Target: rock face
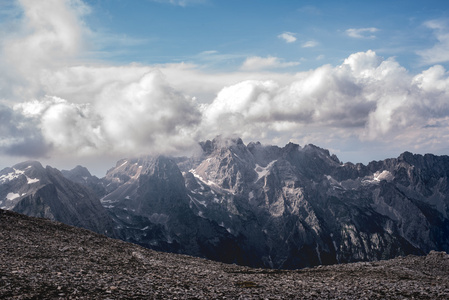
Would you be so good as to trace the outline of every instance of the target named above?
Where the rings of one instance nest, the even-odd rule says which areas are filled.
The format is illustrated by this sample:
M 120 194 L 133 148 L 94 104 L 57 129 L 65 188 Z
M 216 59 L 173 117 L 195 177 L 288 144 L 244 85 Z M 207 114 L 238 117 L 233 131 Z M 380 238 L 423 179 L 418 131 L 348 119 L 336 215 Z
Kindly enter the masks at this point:
M 274 146 L 264 146 L 259 143 L 244 144 L 241 139 L 216 139 L 201 143 L 203 153 L 202 157 L 189 159 L 160 157 L 120 161 L 103 180 L 109 192 L 101 201 L 115 216 L 125 233 L 126 239 L 152 248 L 173 251 L 175 245 L 178 252 L 212 258 L 195 244 L 186 245 L 201 232 L 209 242 L 215 235 L 221 243 L 215 245 L 229 244 L 233 247 L 226 259 L 251 266 L 290 269 L 326 264 L 385 259 L 408 254 L 424 254 L 432 250 L 449 251 L 448 187 L 449 157 L 445 156 L 403 154 L 398 158 L 368 164 L 343 164 L 326 150 L 309 144 L 303 147 L 291 143 L 282 148 Z M 205 223 L 210 229 L 209 233 L 202 232 Z
M 90 231 L 43 219 L 29 217 L 0 209 L 0 299 L 7 299 L 449 299 L 449 255 L 442 252 L 432 252 L 426 256 L 408 256 L 386 261 L 366 262 L 309 268 L 294 271 L 282 270 L 257 269 L 215 262 L 188 256 L 158 252 L 96 234 Z
M 92 175 L 87 168 L 79 165 L 71 170 L 61 170 L 61 172 L 65 178 L 88 187 L 90 189 L 99 197 L 103 196 L 106 192 L 106 191 L 101 181 L 98 177 Z
M 183 177 L 177 165 L 173 160 L 163 156 L 153 158 L 148 157 L 134 160 L 118 161 L 116 168 L 110 170 L 103 180 L 106 188 L 109 193 L 101 199 L 104 206 L 108 208 L 115 221 L 119 226 L 120 237 L 124 240 L 136 243 L 154 249 L 205 257 L 226 262 L 244 263 L 241 252 L 234 236 L 215 222 L 195 214 L 190 207 L 191 200 L 187 191 Z
M 0 171 L 0 208 L 12 210 L 31 216 L 42 217 L 62 222 L 71 225 L 85 228 L 108 236 L 115 237 L 114 225 L 111 218 L 98 199 L 92 191 L 80 184 L 75 183 L 67 179 L 58 170 L 47 166 L 45 169 L 39 162 L 31 161 L 27 161 L 16 165 L 11 168 L 7 168 Z

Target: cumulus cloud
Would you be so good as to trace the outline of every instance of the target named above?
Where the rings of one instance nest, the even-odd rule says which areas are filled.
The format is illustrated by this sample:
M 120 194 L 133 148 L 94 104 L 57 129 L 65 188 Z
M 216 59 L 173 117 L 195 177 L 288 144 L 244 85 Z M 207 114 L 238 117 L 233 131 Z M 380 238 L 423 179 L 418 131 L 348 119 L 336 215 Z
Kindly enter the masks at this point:
M 374 27 L 369 27 L 371 28 L 352 28 L 348 29 L 345 31 L 348 36 L 354 38 L 368 38 L 372 39 L 377 37 L 373 34 L 371 34 L 379 31 L 379 29 Z
M 11 72 L 0 74 L 1 93 L 1 115 L 3 124 L 1 128 L 0 152 L 15 155 L 43 156 L 52 155 L 98 155 L 114 153 L 118 155 L 136 155 L 142 153 L 172 153 L 189 147 L 196 142 L 194 136 L 195 126 L 201 119 L 196 103 L 192 99 L 173 89 L 166 81 L 163 75 L 153 67 L 133 65 L 126 66 L 84 65 L 76 60 L 82 50 L 84 35 L 88 32 L 82 21 L 82 16 L 89 12 L 89 8 L 77 0 L 39 2 L 23 0 L 21 4 L 24 14 L 17 32 L 11 34 L 2 41 L 0 64 Z
M 0 82 L 3 93 L 15 97 L 30 97 L 40 91 L 40 84 L 39 80 L 42 70 L 49 70 L 61 67 L 61 65 L 75 58 L 84 44 L 83 35 L 87 31 L 81 17 L 89 12 L 89 8 L 83 2 L 76 0 L 55 0 L 43 1 L 21 0 L 20 3 L 23 9 L 24 18 L 16 27 L 14 32 L 7 35 L 1 42 L 1 52 L 2 58 L 0 64 L 2 68 L 9 70 L 3 77 Z
M 445 124 L 449 115 L 449 104 L 446 99 L 449 94 L 449 76 L 442 66 L 435 66 L 415 76 L 411 75 L 393 59 L 384 59 L 371 51 L 351 54 L 341 65 L 334 67 L 326 65 L 311 71 L 297 74 L 295 82 L 285 85 L 272 81 L 248 80 L 225 88 L 219 92 L 214 102 L 203 110 L 203 126 L 204 134 L 213 135 L 224 130 L 248 138 L 257 136 L 263 137 L 273 133 L 279 134 L 319 130 L 326 132 L 332 129 L 335 137 L 348 138 L 348 134 L 354 136 L 363 141 L 380 141 L 387 136 L 391 138 L 410 135 L 422 134 L 424 129 L 437 124 Z
M 287 43 L 292 43 L 296 41 L 298 39 L 295 37 L 295 33 L 289 32 L 285 32 L 281 34 L 277 37 L 283 40 Z
M 289 67 L 296 66 L 300 64 L 299 62 L 285 62 L 281 59 L 277 57 L 270 56 L 266 57 L 252 56 L 253 57 L 248 57 L 243 63 L 241 67 L 242 70 L 258 70 L 267 69 L 284 68 Z
M 40 130 L 43 138 L 57 153 L 72 152 L 79 155 L 91 155 L 111 152 L 124 155 L 131 153 L 137 154 L 148 153 L 173 153 L 183 148 L 187 148 L 196 142 L 193 138 L 194 127 L 200 120 L 200 115 L 193 101 L 185 97 L 168 86 L 159 72 L 153 71 L 143 75 L 138 82 L 115 82 L 107 84 L 91 103 L 73 103 L 61 98 L 50 96 L 37 100 L 17 104 L 14 108 L 25 117 L 33 121 Z
M 437 20 L 433 20 L 425 23 L 424 25 L 430 29 L 432 29 L 438 42 L 431 48 L 426 50 L 418 51 L 417 54 L 421 56 L 424 64 L 431 64 L 447 62 L 449 61 L 449 27 L 446 21 Z
M 50 145 L 46 143 L 38 127 L 38 123 L 35 119 L 27 117 L 4 105 L 0 104 L 0 153 L 4 153 L 8 155 L 32 157 L 41 157 L 46 155 L 50 149 Z

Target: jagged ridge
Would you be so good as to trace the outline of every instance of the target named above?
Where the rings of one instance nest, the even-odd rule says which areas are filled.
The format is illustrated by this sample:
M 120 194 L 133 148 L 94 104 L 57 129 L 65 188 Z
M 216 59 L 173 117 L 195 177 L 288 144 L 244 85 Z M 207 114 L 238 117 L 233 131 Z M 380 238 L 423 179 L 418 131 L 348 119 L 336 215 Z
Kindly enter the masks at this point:
M 162 156 L 120 160 L 101 180 L 92 176 L 82 166 L 64 173 L 67 177 L 94 188 L 114 221 L 117 234 L 121 239 L 159 250 L 187 254 L 257 267 L 281 268 L 285 269 L 357 261 L 372 261 L 410 254 L 424 254 L 432 250 L 449 251 L 448 187 L 449 161 L 448 156 L 416 155 L 406 152 L 397 158 L 363 164 L 342 163 L 327 150 L 311 145 L 301 146 L 291 143 L 284 147 L 266 146 L 259 143 L 244 144 L 240 138 L 230 139 L 219 137 L 213 140 L 200 143 L 203 153 L 200 157 L 176 158 Z M 19 186 L 32 186 L 34 175 L 16 174 L 13 167 L 0 172 L 3 204 L 23 198 Z M 11 184 L 20 179 L 22 185 L 16 186 Z

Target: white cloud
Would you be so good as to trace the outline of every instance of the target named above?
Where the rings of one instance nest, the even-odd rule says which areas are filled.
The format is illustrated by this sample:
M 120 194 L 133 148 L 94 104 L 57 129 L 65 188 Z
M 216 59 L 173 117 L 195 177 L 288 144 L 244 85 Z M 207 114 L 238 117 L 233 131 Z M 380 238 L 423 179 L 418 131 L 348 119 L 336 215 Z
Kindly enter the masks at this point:
M 56 153 L 70 152 L 79 155 L 89 155 L 105 153 L 112 153 L 124 155 L 147 153 L 173 153 L 193 145 L 195 141 L 194 137 L 195 127 L 200 121 L 201 116 L 194 102 L 172 89 L 165 81 L 159 71 L 152 71 L 145 74 L 137 81 L 126 82 L 122 81 L 111 82 L 103 86 L 102 90 L 88 103 L 72 103 L 66 100 L 52 96 L 48 96 L 41 99 L 17 104 L 15 110 L 22 113 L 24 117 L 34 120 L 47 144 L 51 146 Z
M 243 63 L 241 67 L 242 70 L 261 70 L 266 69 L 285 68 L 299 65 L 301 63 L 297 62 L 284 62 L 279 58 L 270 56 L 266 57 L 252 56 L 253 57 L 248 57 Z
M 433 30 L 436 37 L 438 41 L 432 48 L 420 51 L 417 51 L 417 54 L 421 56 L 423 63 L 429 65 L 431 64 L 449 62 L 449 27 L 446 21 L 437 20 L 433 20 L 423 24 L 427 27 Z
M 199 54 L 202 55 L 209 55 L 216 54 L 219 52 L 215 50 L 206 50 L 208 51 L 204 51 Z
M 369 27 L 371 28 L 354 28 L 348 29 L 345 31 L 348 36 L 354 38 L 368 38 L 372 39 L 377 37 L 373 34 L 371 34 L 379 31 L 379 29 L 374 27 Z
M 298 39 L 295 37 L 295 33 L 289 32 L 285 32 L 281 34 L 277 37 L 283 40 L 287 43 L 292 43 L 296 41 Z
M 449 133 L 448 127 L 440 128 L 440 133 L 434 130 L 435 124 L 446 124 L 449 117 L 449 104 L 446 99 L 449 94 L 449 76 L 442 66 L 435 66 L 415 76 L 411 75 L 393 59 L 383 59 L 371 51 L 352 54 L 341 65 L 334 67 L 326 65 L 311 71 L 296 74 L 295 81 L 286 85 L 273 81 L 248 80 L 226 87 L 218 94 L 216 98 L 203 112 L 203 123 L 202 128 L 204 136 L 212 136 L 221 132 L 233 133 L 249 139 L 260 137 L 280 136 L 284 134 L 292 136 L 299 132 L 316 132 L 323 142 L 327 139 L 320 133 L 332 131 L 334 140 L 356 137 L 359 142 L 376 141 L 382 143 L 384 138 L 390 140 L 404 136 L 415 136 L 433 131 L 433 142 Z M 415 147 L 411 139 L 406 145 Z
M 174 5 L 184 7 L 189 5 L 206 3 L 209 0 L 150 0 L 152 1 L 161 3 L 165 3 Z
M 23 0 L 19 2 L 23 9 L 24 17 L 23 22 L 18 25 L 15 32 L 10 32 L 1 42 L 1 58 L 0 67 L 9 70 L 8 74 L 4 74 L 0 86 L 4 94 L 20 97 L 29 97 L 40 91 L 39 73 L 44 69 L 48 70 L 58 68 L 65 63 L 75 58 L 84 45 L 83 35 L 87 30 L 80 18 L 90 10 L 82 1 L 57 0 L 41 1 Z
M 312 48 L 317 46 L 318 44 L 318 42 L 311 40 L 309 41 L 308 41 L 302 44 L 302 47 L 305 48 Z

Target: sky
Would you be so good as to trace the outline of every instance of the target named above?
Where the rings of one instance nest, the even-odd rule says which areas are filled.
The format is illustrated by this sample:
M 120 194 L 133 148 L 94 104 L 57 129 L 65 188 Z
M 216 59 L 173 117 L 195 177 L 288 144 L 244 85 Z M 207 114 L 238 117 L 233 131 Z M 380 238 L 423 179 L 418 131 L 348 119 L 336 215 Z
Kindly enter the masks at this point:
M 0 169 L 25 160 L 37 160 L 57 168 L 70 169 L 79 164 L 87 166 L 95 175 L 101 176 L 121 158 L 143 155 L 196 155 L 198 142 L 218 136 L 240 136 L 246 144 L 254 140 L 266 144 L 283 146 L 289 142 L 305 145 L 311 143 L 327 149 L 343 162 L 363 163 L 397 156 L 404 151 L 449 155 L 449 0 L 408 1 L 347 1 L 191 0 L 45 0 L 0 0 Z

